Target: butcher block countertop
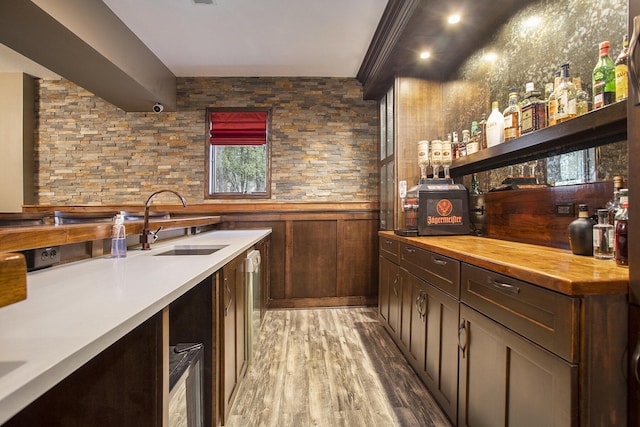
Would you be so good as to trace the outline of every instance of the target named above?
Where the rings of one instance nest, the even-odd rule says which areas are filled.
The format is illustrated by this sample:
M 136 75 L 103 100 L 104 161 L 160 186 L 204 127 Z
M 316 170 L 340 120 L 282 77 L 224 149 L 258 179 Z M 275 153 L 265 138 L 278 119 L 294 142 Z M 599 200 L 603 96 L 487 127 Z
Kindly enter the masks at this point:
M 391 231 L 380 231 L 378 235 L 399 241 L 505 275 L 532 283 L 545 288 L 571 296 L 607 294 L 627 294 L 629 277 L 627 268 L 617 266 L 614 260 L 598 260 L 591 257 L 574 255 L 571 251 L 534 245 L 467 235 L 455 236 L 431 236 L 409 237 L 398 236 Z

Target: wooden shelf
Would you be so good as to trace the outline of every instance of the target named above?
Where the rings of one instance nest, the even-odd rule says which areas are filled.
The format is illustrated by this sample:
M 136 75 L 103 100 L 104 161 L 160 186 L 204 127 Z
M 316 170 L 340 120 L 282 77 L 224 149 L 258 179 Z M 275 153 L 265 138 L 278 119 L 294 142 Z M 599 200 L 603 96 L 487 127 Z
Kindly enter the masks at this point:
M 450 170 L 452 176 L 456 177 L 546 157 L 625 140 L 627 136 L 627 101 L 622 101 L 588 113 L 565 122 L 524 135 L 514 140 L 492 147 L 485 149 L 471 155 L 453 161 Z

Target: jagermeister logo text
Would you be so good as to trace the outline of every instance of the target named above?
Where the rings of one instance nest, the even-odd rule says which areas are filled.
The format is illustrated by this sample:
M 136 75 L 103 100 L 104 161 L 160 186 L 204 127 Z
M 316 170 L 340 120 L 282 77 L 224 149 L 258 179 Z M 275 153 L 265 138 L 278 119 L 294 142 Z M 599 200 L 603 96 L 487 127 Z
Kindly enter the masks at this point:
M 437 215 L 427 215 L 427 225 L 455 225 L 463 223 L 463 218 L 457 215 L 453 215 L 453 205 L 451 201 L 447 199 L 441 199 L 436 203 L 435 208 Z

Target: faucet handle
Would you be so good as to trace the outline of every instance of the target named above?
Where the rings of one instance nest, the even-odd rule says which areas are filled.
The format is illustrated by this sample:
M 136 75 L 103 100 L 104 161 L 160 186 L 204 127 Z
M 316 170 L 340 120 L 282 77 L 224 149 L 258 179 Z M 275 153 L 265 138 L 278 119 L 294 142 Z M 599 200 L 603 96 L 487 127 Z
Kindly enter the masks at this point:
M 155 232 L 150 231 L 149 234 L 149 235 L 151 238 L 152 239 L 150 243 L 151 243 L 155 242 L 158 238 L 159 237 L 158 234 L 163 228 L 161 225 Z

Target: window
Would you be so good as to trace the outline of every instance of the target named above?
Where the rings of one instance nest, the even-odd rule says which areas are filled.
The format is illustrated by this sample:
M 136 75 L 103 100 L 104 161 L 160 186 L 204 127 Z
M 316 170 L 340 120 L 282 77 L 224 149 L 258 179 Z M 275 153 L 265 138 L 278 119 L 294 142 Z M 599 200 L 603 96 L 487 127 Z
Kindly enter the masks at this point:
M 216 109 L 212 108 L 207 110 L 208 137 L 206 142 L 208 183 L 207 198 L 270 198 L 270 158 L 269 127 L 271 111 L 266 109 Z

